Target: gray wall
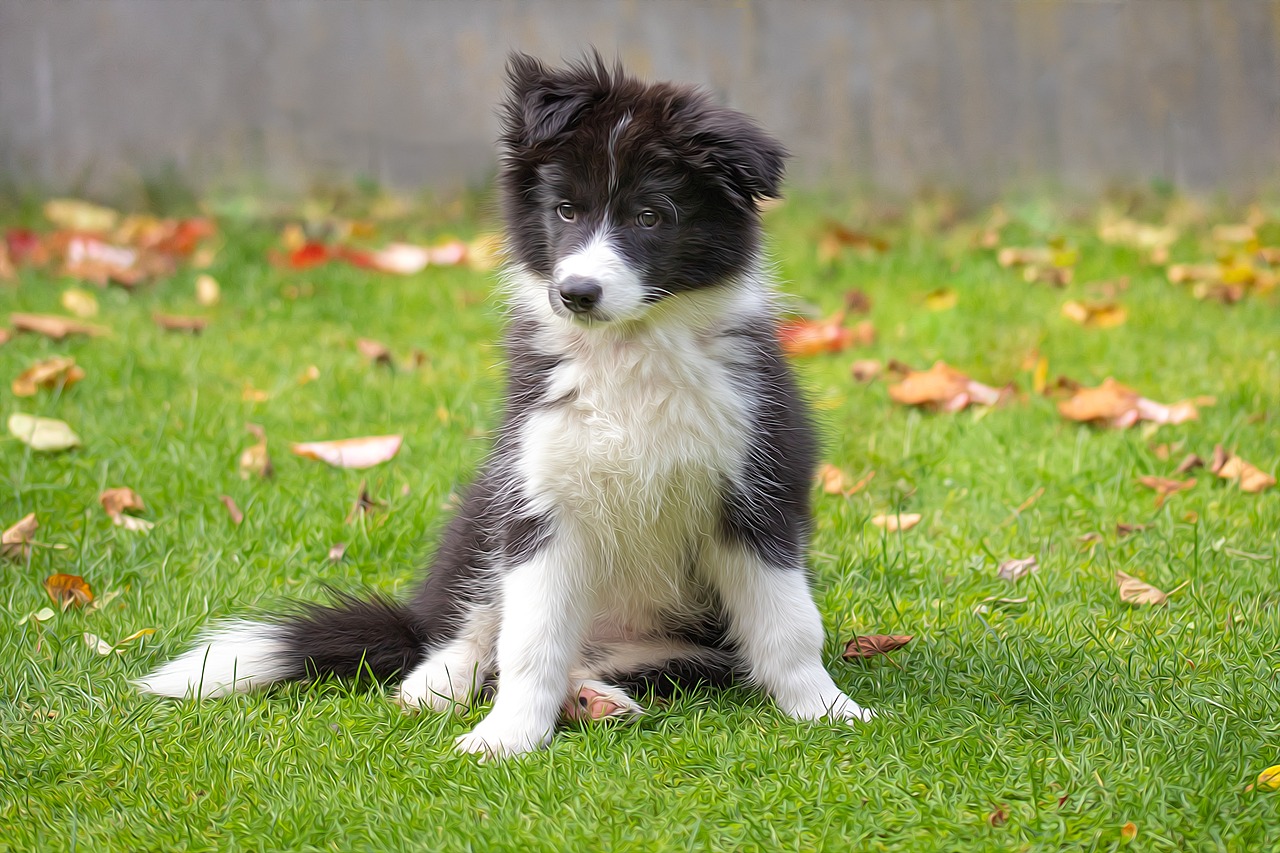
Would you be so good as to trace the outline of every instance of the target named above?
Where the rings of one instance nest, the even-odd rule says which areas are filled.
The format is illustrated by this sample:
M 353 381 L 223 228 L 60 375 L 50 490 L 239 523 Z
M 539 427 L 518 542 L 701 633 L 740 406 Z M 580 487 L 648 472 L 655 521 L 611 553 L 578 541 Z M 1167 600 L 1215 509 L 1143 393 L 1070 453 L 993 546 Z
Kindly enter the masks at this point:
M 276 188 L 299 189 L 318 179 L 364 176 L 398 187 L 457 187 L 489 175 L 504 53 L 515 47 L 550 59 L 577 55 L 589 43 L 620 56 L 642 75 L 700 82 L 731 104 L 755 114 L 793 149 L 795 183 L 869 186 L 899 193 L 935 185 L 984 193 L 1048 181 L 1087 194 L 1111 184 L 1163 179 L 1188 190 L 1248 194 L 1280 184 L 1280 0 L 757 0 L 737 3 L 604 0 L 375 0 L 355 3 L 330 0 L 0 0 L 0 171 L 24 184 L 109 194 L 171 166 L 199 188 L 262 179 Z

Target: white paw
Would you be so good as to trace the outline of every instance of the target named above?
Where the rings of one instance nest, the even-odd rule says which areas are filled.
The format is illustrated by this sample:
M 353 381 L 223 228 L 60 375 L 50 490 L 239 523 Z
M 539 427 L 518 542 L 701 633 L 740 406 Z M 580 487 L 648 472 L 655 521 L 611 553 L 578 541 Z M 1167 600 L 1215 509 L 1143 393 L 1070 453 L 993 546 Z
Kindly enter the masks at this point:
M 645 710 L 621 688 L 595 680 L 583 680 L 566 701 L 562 709 L 563 716 L 571 720 L 583 722 L 591 722 L 609 719 L 640 716 Z
M 796 703 L 789 707 L 783 707 L 784 712 L 797 719 L 810 720 L 825 719 L 868 722 L 876 716 L 876 712 L 871 709 L 863 708 L 843 693 L 838 692 L 822 696 L 816 696 L 809 700 Z
M 528 720 L 511 719 L 492 713 L 470 732 L 457 738 L 454 747 L 464 753 L 481 754 L 485 759 L 494 760 L 518 756 L 541 748 L 549 743 L 552 735 L 552 728 L 537 725 Z
M 464 710 L 477 690 L 480 674 L 477 667 L 458 660 L 446 660 L 433 656 L 413 670 L 399 686 L 397 701 L 406 709 L 428 709 L 440 712 Z

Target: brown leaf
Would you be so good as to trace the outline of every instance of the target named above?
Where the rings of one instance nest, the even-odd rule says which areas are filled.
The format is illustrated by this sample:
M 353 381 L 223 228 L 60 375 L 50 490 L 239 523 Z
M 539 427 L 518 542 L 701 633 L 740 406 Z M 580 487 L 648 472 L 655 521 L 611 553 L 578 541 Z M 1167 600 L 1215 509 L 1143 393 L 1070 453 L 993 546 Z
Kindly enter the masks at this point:
M 1006 807 L 1002 805 L 995 808 L 988 816 L 987 821 L 990 826 L 997 828 L 1006 824 L 1008 820 L 1008 815 Z
M 1204 466 L 1205 462 L 1197 455 L 1193 453 L 1187 455 L 1177 467 L 1174 473 L 1183 474 L 1191 470 Z
M 218 498 L 227 511 L 234 526 L 238 526 L 243 522 L 244 518 L 243 512 L 239 508 L 233 498 L 227 495 L 222 495 Z
M 900 513 L 891 515 L 875 515 L 869 520 L 872 524 L 889 532 L 908 531 L 922 521 L 922 515 L 917 513 Z
M 46 591 L 50 598 L 64 610 L 71 606 L 82 606 L 92 601 L 94 596 L 89 586 L 82 577 L 65 574 L 54 574 L 46 579 L 44 583 Z
M 357 342 L 357 349 L 362 356 L 377 364 L 388 366 L 392 366 L 392 359 L 390 351 L 385 345 L 375 340 L 360 337 Z
M 0 535 L 0 558 L 16 561 L 26 561 L 30 555 L 32 536 L 38 527 L 38 523 L 34 513 L 30 513 L 5 530 Z
M 997 573 L 998 577 L 1011 583 L 1015 583 L 1023 577 L 1040 570 L 1036 556 L 1030 556 L 1026 558 L 1008 560 L 1000 564 Z
M 1070 398 L 1059 402 L 1058 407 L 1060 414 L 1067 419 L 1082 422 L 1099 423 L 1119 428 L 1127 428 L 1142 420 L 1165 424 L 1176 424 L 1199 418 L 1196 401 L 1184 401 L 1170 405 L 1161 404 L 1139 396 L 1137 392 L 1108 377 L 1096 388 L 1078 387 Z
M 1000 390 L 979 383 L 939 360 L 928 371 L 911 371 L 897 384 L 889 386 L 888 391 L 891 399 L 901 404 L 919 406 L 951 412 L 962 410 L 972 404 L 993 405 L 999 402 L 1002 394 Z
M 1160 508 L 1169 496 L 1183 490 L 1188 490 L 1194 487 L 1196 480 L 1192 478 L 1182 481 L 1151 475 L 1139 477 L 1138 482 L 1142 485 L 1152 489 L 1157 492 L 1156 508 Z
M 385 504 L 372 498 L 368 490 L 367 481 L 361 480 L 358 496 L 347 516 L 344 523 L 350 524 L 357 516 L 367 515 L 385 508 Z
M 819 469 L 818 478 L 819 483 L 826 494 L 849 496 L 856 494 L 866 487 L 875 476 L 875 472 L 871 471 L 855 483 L 851 483 L 847 473 L 833 465 L 824 463 Z
M 1237 480 L 1242 491 L 1249 493 L 1258 493 L 1277 484 L 1277 479 L 1235 455 L 1229 455 L 1218 465 L 1217 456 L 1220 446 L 1215 451 L 1215 466 L 1214 471 L 1219 478 Z
M 69 356 L 55 356 L 39 362 L 29 367 L 13 380 L 11 388 L 14 395 L 20 397 L 34 396 L 41 388 L 52 390 L 56 388 L 66 389 L 76 384 L 85 377 L 85 371 L 75 364 L 75 359 Z
M 102 492 L 99 499 L 107 515 L 114 519 L 127 512 L 145 512 L 146 508 L 142 499 L 134 490 L 126 487 L 108 489 Z
M 1171 593 L 1166 593 L 1157 588 L 1123 572 L 1117 571 L 1115 577 L 1119 590 L 1119 594 L 1122 601 L 1136 606 L 1149 605 L 1164 605 Z M 1185 583 L 1174 590 L 1181 589 Z
M 882 365 L 880 361 L 875 359 L 861 359 L 853 362 L 850 369 L 851 375 L 855 381 L 866 383 L 872 381 L 879 376 L 882 370 Z
M 269 478 L 274 474 L 273 465 L 269 456 L 266 437 L 261 428 L 250 424 L 250 431 L 259 437 L 259 441 L 244 450 L 239 457 L 238 469 L 241 478 L 246 480 L 252 477 Z
M 872 303 L 870 297 L 860 289 L 854 288 L 845 292 L 844 301 L 846 311 L 851 314 L 866 314 L 871 311 Z
M 208 323 L 207 319 L 193 316 L 174 315 L 159 313 L 153 313 L 153 321 L 165 331 L 199 334 L 206 328 Z
M 336 543 L 331 546 L 328 552 L 328 559 L 332 562 L 337 562 L 342 560 L 347 550 L 347 545 L 344 543 Z
M 843 326 L 844 317 L 842 313 L 823 321 L 796 319 L 782 323 L 777 330 L 778 337 L 785 354 L 792 356 L 810 356 L 825 353 L 837 353 L 854 346 L 870 346 L 875 340 L 875 327 L 870 321 L 862 321 L 853 328 Z
M 355 469 L 368 468 L 387 461 L 394 457 L 400 449 L 403 439 L 401 435 L 385 435 L 320 442 L 296 443 L 292 445 L 292 452 L 300 456 L 325 462 L 336 467 Z
M 910 635 L 858 635 L 849 641 L 843 654 L 844 659 L 866 659 L 882 655 L 886 655 L 906 645 L 914 638 Z
M 61 340 L 71 335 L 80 334 L 90 336 L 98 336 L 106 333 L 105 329 L 58 316 L 23 313 L 11 313 L 10 321 L 16 331 L 35 333 L 56 340 Z
M 884 253 L 889 250 L 890 246 L 887 240 L 867 233 L 850 228 L 834 221 L 828 221 L 818 241 L 818 258 L 824 263 L 830 263 L 838 259 L 844 249 L 848 248 L 866 252 Z
M 1117 536 L 1122 538 L 1137 532 L 1141 532 L 1147 530 L 1150 525 L 1146 524 L 1130 524 L 1119 522 L 1116 526 Z
M 1127 319 L 1127 309 L 1117 303 L 1111 303 L 1068 301 L 1062 306 L 1062 315 L 1083 326 L 1093 328 L 1113 328 L 1123 324 Z

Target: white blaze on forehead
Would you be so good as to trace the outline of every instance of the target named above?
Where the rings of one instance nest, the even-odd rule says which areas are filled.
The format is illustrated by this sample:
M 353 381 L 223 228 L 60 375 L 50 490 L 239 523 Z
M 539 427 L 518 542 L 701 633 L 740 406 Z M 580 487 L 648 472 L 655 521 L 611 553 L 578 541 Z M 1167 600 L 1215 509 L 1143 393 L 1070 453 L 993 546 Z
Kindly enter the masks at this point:
M 554 281 L 559 284 L 572 277 L 581 277 L 595 280 L 603 288 L 599 308 L 604 314 L 620 317 L 639 309 L 643 304 L 643 286 L 639 274 L 614 246 L 608 229 L 602 229 L 591 236 L 585 245 L 561 259 L 556 265 L 554 271 Z

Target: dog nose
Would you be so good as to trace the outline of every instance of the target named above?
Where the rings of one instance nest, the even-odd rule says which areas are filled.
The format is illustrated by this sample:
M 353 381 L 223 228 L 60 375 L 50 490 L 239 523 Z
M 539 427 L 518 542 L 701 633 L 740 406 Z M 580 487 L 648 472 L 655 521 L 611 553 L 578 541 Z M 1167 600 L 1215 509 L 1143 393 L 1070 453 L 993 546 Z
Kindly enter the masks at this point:
M 598 305 L 602 294 L 602 288 L 598 282 L 593 279 L 580 276 L 569 276 L 559 286 L 559 295 L 562 302 L 569 310 L 577 314 L 588 313 Z

